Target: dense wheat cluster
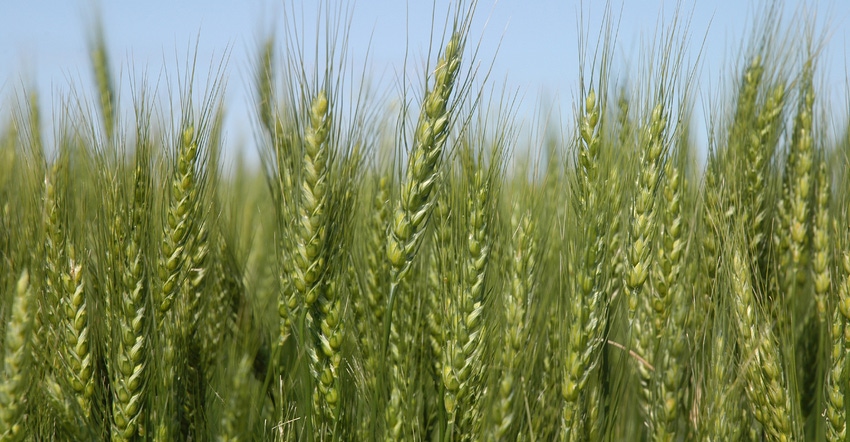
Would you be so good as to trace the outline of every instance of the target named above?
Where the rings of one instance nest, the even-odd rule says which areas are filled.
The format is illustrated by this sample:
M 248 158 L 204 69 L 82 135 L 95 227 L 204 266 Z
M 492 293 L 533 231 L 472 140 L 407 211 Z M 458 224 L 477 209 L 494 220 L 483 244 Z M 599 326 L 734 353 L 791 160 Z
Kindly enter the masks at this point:
M 158 104 L 144 80 L 128 95 L 117 94 L 103 35 L 96 32 L 91 57 L 96 98 L 70 97 L 58 110 L 39 109 L 36 90 L 24 90 L 2 106 L 0 162 L 0 440 L 440 441 L 677 440 L 846 440 L 850 337 L 850 127 L 824 98 L 816 36 L 786 26 L 772 8 L 764 11 L 722 92 L 711 97 L 708 139 L 696 140 L 691 131 L 695 70 L 684 54 L 686 30 L 672 22 L 643 53 L 628 76 L 618 71 L 616 32 L 609 15 L 600 42 L 584 47 L 574 117 L 565 128 L 527 137 L 514 112 L 515 98 L 488 86 L 470 43 L 471 7 L 459 5 L 425 64 L 420 81 L 404 92 L 401 116 L 357 86 L 339 16 L 326 21 L 328 41 L 316 45 L 320 60 L 306 60 L 288 31 L 259 45 L 254 68 L 255 128 L 261 166 L 223 165 L 223 83 L 198 84 L 189 68 L 175 104 Z M 53 136 L 46 135 L 45 115 L 54 115 Z

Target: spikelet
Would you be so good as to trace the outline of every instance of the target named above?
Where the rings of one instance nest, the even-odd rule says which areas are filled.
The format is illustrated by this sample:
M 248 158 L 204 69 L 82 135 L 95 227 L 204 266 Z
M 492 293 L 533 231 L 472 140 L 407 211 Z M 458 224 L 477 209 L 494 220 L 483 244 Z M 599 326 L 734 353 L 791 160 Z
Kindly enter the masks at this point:
M 426 93 L 414 135 L 413 146 L 409 156 L 405 177 L 402 182 L 400 200 L 394 212 L 387 244 L 387 255 L 392 268 L 391 288 L 385 329 L 391 322 L 396 288 L 407 275 L 420 245 L 434 205 L 432 194 L 437 184 L 440 165 L 450 126 L 449 99 L 454 88 L 460 65 L 462 48 L 462 34 L 455 33 L 446 44 L 433 75 L 434 83 L 433 88 Z
M 188 266 L 191 259 L 188 249 L 191 236 L 190 228 L 192 211 L 197 197 L 196 185 L 199 148 L 194 126 L 187 126 L 183 131 L 177 157 L 177 170 L 172 182 L 172 189 L 163 236 L 158 270 L 162 288 L 157 291 L 155 300 L 158 313 L 157 317 L 160 324 L 173 305 L 175 297 L 183 284 L 184 268 Z
M 489 434 L 491 440 L 502 440 L 506 438 L 515 419 L 522 386 L 523 373 L 521 363 L 526 352 L 523 347 L 527 341 L 529 330 L 528 304 L 534 297 L 532 292 L 535 286 L 537 244 L 534 221 L 529 210 L 522 212 L 515 203 L 511 224 L 513 235 L 511 245 L 509 287 L 505 290 L 504 299 L 505 319 L 501 363 L 503 372 L 498 383 L 498 399 L 494 408 L 493 428 Z
M 562 391 L 564 406 L 562 421 L 562 440 L 571 440 L 579 436 L 573 430 L 584 417 L 578 414 L 581 395 L 599 359 L 607 305 L 603 297 L 600 276 L 605 244 L 603 219 L 601 213 L 606 209 L 601 203 L 600 185 L 598 175 L 601 138 L 599 124 L 601 108 L 595 93 L 592 89 L 587 96 L 579 125 L 577 190 L 575 195 L 577 216 L 580 224 L 588 229 L 585 238 L 586 243 L 580 243 L 582 260 L 576 264 L 576 280 L 570 305 L 570 322 L 567 339 L 568 343 Z
M 94 391 L 93 376 L 93 360 L 91 352 L 90 332 L 85 282 L 82 265 L 76 261 L 72 247 L 70 255 L 69 271 L 62 275 L 64 287 L 62 301 L 62 309 L 64 314 L 62 319 L 65 356 L 66 373 L 67 381 L 73 390 L 78 404 L 86 421 L 91 417 L 91 402 Z
M 28 396 L 28 374 L 31 367 L 30 339 L 32 322 L 32 314 L 30 310 L 30 306 L 32 299 L 28 272 L 24 271 L 16 285 L 10 321 L 6 328 L 4 351 L 4 370 L 2 380 L 0 384 L 0 440 L 23 440 L 27 433 L 23 416 Z

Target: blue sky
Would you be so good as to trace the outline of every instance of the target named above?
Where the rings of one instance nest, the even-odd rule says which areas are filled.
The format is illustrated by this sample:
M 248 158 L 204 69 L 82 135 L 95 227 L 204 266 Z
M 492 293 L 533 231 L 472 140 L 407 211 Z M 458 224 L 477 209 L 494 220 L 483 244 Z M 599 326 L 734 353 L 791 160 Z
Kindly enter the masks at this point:
M 7 115 L 7 105 L 24 84 L 38 86 L 44 106 L 49 106 L 65 90 L 90 91 L 92 82 L 87 43 L 96 12 L 102 15 L 114 70 L 123 78 L 122 94 L 129 94 L 129 77 L 146 72 L 150 78 L 168 72 L 171 76 L 185 66 L 186 55 L 198 44 L 199 78 L 206 78 L 206 69 L 226 53 L 230 55 L 227 65 L 228 140 L 250 144 L 251 136 L 249 101 L 251 63 L 260 39 L 271 29 L 282 29 L 284 4 L 304 18 L 305 34 L 315 33 L 317 2 L 289 0 L 149 0 L 144 2 L 79 0 L 31 0 L 2 2 L 0 12 L 0 115 Z M 599 0 L 479 0 L 471 40 L 481 40 L 479 60 L 492 64 L 492 79 L 519 91 L 523 103 L 518 111 L 526 117 L 534 113 L 543 101 L 556 104 L 569 114 L 578 84 L 577 52 L 579 15 L 583 13 L 592 37 L 596 35 L 605 3 Z M 428 47 L 432 8 L 441 24 L 450 1 L 360 0 L 354 4 L 351 20 L 349 53 L 358 58 L 369 54 L 369 69 L 374 79 L 398 92 L 398 79 L 407 50 L 412 69 L 420 66 Z M 697 94 L 707 99 L 717 94 L 717 85 L 727 80 L 759 1 L 693 0 L 683 3 L 683 10 L 690 15 L 691 56 L 703 45 Z M 827 23 L 831 32 L 820 67 L 828 98 L 840 106 L 847 103 L 846 71 L 848 38 L 850 34 L 850 1 L 807 2 L 817 7 L 819 27 Z M 614 0 L 614 11 L 620 16 L 617 58 L 636 60 L 635 55 L 654 34 L 661 13 L 669 19 L 677 2 L 670 0 Z M 786 16 L 794 23 L 801 23 L 803 1 L 785 1 Z

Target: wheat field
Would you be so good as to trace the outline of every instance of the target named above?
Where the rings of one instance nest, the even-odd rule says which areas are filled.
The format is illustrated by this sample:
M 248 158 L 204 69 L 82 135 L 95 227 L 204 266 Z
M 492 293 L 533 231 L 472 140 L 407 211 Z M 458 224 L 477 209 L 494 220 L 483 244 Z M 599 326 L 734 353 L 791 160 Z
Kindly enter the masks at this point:
M 728 87 L 712 99 L 706 140 L 694 133 L 695 69 L 683 54 L 688 27 L 674 20 L 646 47 L 630 77 L 616 71 L 615 15 L 608 13 L 599 40 L 586 42 L 574 111 L 563 129 L 528 137 L 515 111 L 516 96 L 492 86 L 475 55 L 472 4 L 458 4 L 442 30 L 442 45 L 429 53 L 414 92 L 401 98 L 401 111 L 356 88 L 358 71 L 349 67 L 344 37 L 316 49 L 320 60 L 308 60 L 296 43 L 271 36 L 256 48 L 253 70 L 254 130 L 261 165 L 225 164 L 223 78 L 198 82 L 189 63 L 176 103 L 161 103 L 143 79 L 128 96 L 116 93 L 113 64 L 100 31 L 90 58 L 96 97 L 68 96 L 59 109 L 39 109 L 38 90 L 24 88 L 3 109 L 0 143 L 0 440 L 548 441 L 553 440 L 845 441 L 850 347 L 850 124 L 827 103 L 817 35 L 790 26 L 770 7 L 747 39 Z M 53 136 L 44 132 L 52 115 Z

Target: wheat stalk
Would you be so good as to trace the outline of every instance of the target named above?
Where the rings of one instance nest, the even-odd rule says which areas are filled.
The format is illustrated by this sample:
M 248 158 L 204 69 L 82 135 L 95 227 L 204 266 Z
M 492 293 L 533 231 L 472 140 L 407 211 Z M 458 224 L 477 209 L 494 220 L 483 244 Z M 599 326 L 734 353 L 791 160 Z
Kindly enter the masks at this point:
M 656 191 L 664 165 L 666 148 L 666 119 L 663 104 L 655 104 L 648 121 L 642 132 L 639 168 L 637 173 L 636 192 L 632 206 L 626 287 L 630 336 L 633 350 L 645 359 L 654 359 L 656 347 L 653 337 L 653 325 L 651 320 L 653 309 L 650 302 L 653 298 L 652 289 L 646 282 L 651 271 L 653 246 L 657 230 Z M 651 385 L 653 374 L 647 364 L 636 364 L 636 370 L 640 381 L 639 390 L 642 408 L 651 416 Z
M 504 297 L 505 322 L 504 327 L 504 344 L 501 356 L 502 374 L 499 382 L 493 422 L 495 426 L 489 433 L 492 440 L 502 440 L 506 438 L 514 421 L 519 396 L 522 388 L 521 379 L 523 375 L 521 370 L 523 357 L 526 352 L 523 347 L 529 335 L 529 319 L 527 311 L 528 304 L 534 297 L 533 290 L 535 286 L 537 245 L 535 234 L 535 225 L 530 211 L 521 211 L 515 202 L 511 222 L 513 232 L 509 265 L 510 272 L 509 287 L 505 290 Z
M 380 333 L 386 306 L 385 299 L 389 274 L 389 264 L 385 258 L 385 239 L 389 221 L 389 180 L 385 175 L 376 180 L 366 227 L 368 233 L 365 238 L 364 251 L 366 268 L 363 287 L 356 286 L 357 294 L 354 298 L 354 311 L 364 374 L 365 394 L 372 398 L 379 398 L 382 393 L 379 389 L 382 350 L 380 340 Z M 374 430 L 375 416 L 368 410 L 363 410 L 359 438 L 367 438 Z M 353 279 L 358 269 L 354 263 L 349 263 L 349 270 Z
M 25 269 L 18 281 L 15 290 L 10 321 L 6 329 L 4 349 L 4 368 L 2 381 L 0 388 L 0 436 L 4 440 L 22 440 L 27 433 L 24 418 L 24 412 L 27 404 L 29 383 L 27 375 L 31 369 L 30 342 L 32 315 L 30 311 L 31 293 L 28 273 Z
M 328 195 L 328 138 L 331 122 L 328 100 L 325 91 L 320 91 L 312 101 L 310 108 L 309 126 L 305 136 L 300 203 L 298 209 L 301 227 L 296 244 L 296 255 L 293 282 L 301 297 L 302 307 L 309 309 L 318 298 L 321 287 L 320 280 L 324 271 L 325 257 L 323 253 L 325 246 L 326 228 L 324 221 Z
M 831 360 L 831 365 L 826 382 L 826 408 L 824 414 L 827 421 L 827 437 L 832 441 L 846 440 L 846 417 L 844 384 L 846 379 L 845 371 L 847 350 L 850 345 L 850 340 L 848 324 L 850 320 L 850 254 L 845 252 L 841 261 L 841 268 L 843 275 L 838 291 L 829 335 L 832 339 Z
M 393 314 L 397 297 L 402 293 L 409 294 L 401 289 L 407 283 L 412 264 L 424 237 L 425 230 L 434 207 L 434 194 L 451 120 L 449 102 L 459 70 L 463 43 L 463 33 L 455 32 L 446 44 L 433 73 L 434 82 L 431 89 L 427 90 L 422 103 L 404 178 L 401 183 L 400 198 L 394 211 L 387 237 L 387 257 L 391 266 L 389 294 L 384 322 L 384 352 L 390 356 L 390 402 L 386 412 L 387 428 L 394 437 L 398 436 L 406 413 L 402 409 L 410 410 L 409 404 L 401 405 L 403 391 L 407 390 L 408 380 L 403 376 L 413 376 L 403 367 L 409 355 L 406 340 L 415 332 L 409 328 L 411 321 L 404 320 L 394 324 Z M 404 299 L 403 304 L 413 307 L 417 303 L 410 299 Z
M 199 290 L 206 280 L 206 262 L 209 246 L 206 242 L 209 228 L 202 210 L 208 179 L 206 144 L 209 138 L 205 112 L 199 127 L 187 119 L 192 117 L 188 108 L 175 152 L 175 161 L 168 198 L 157 269 L 160 284 L 154 292 L 156 327 L 159 339 L 158 346 L 161 355 L 155 370 L 163 375 L 158 378 L 156 396 L 162 405 L 154 419 L 156 426 L 155 440 L 165 440 L 175 437 L 174 431 L 179 429 L 184 437 L 196 430 L 198 421 L 193 409 L 186 408 L 202 402 L 197 396 L 198 390 L 203 383 L 196 369 L 189 361 L 200 362 L 199 344 L 188 337 L 197 326 Z M 179 413 L 177 420 L 173 419 L 172 413 Z M 209 104 L 204 111 L 214 110 Z
M 276 60 L 274 56 L 275 40 L 270 37 L 263 43 L 259 60 L 259 65 L 255 75 L 256 87 L 256 92 L 258 103 L 258 111 L 260 120 L 265 130 L 273 137 L 279 134 L 277 133 L 278 126 L 274 114 L 273 109 L 275 102 L 275 95 L 274 86 L 275 74 L 274 67 Z
M 735 318 L 738 331 L 738 340 L 743 350 L 743 369 L 747 385 L 745 389 L 753 415 L 764 427 L 768 435 L 775 440 L 788 440 L 792 438 L 792 432 L 790 412 L 790 399 L 786 391 L 784 373 L 780 365 L 780 355 L 772 329 L 761 321 L 753 290 L 749 265 L 744 253 L 736 249 L 732 258 L 733 273 L 732 278 L 734 297 Z
M 562 392 L 564 401 L 562 437 L 567 441 L 578 437 L 573 427 L 584 417 L 577 414 L 580 396 L 597 363 L 602 342 L 607 305 L 603 297 L 600 280 L 600 267 L 603 261 L 605 241 L 603 230 L 601 195 L 598 189 L 598 168 L 601 139 L 599 130 L 600 106 L 595 93 L 592 89 L 585 99 L 584 111 L 579 124 L 578 160 L 577 215 L 580 221 L 588 230 L 584 247 L 581 251 L 582 260 L 576 266 L 577 271 L 574 294 L 570 302 L 570 313 L 571 323 L 568 333 L 568 343 Z
M 420 115 L 414 134 L 413 146 L 410 153 L 405 176 L 401 184 L 400 200 L 394 212 L 387 243 L 387 257 L 392 266 L 390 292 L 385 323 L 385 341 L 389 336 L 389 329 L 392 319 L 395 297 L 399 284 L 406 278 L 419 247 L 434 205 L 432 193 L 437 183 L 440 165 L 450 126 L 449 100 L 455 84 L 460 65 L 462 49 L 462 34 L 455 32 L 446 44 L 433 74 L 434 82 L 433 88 L 427 92 L 424 98 Z
M 114 87 L 110 72 L 110 66 L 106 42 L 102 30 L 99 25 L 90 55 L 99 97 L 99 103 L 102 121 L 106 137 L 109 143 L 115 142 L 116 111 L 114 103 L 115 99 Z
M 449 417 L 449 426 L 457 423 L 459 428 L 466 430 L 463 434 L 469 437 L 474 434 L 473 423 L 480 423 L 481 412 L 478 406 L 479 388 L 483 366 L 483 355 L 486 329 L 483 325 L 485 280 L 492 246 L 492 238 L 489 233 L 492 214 L 490 212 L 491 185 L 485 171 L 480 164 L 471 177 L 468 213 L 469 231 L 467 241 L 463 289 L 458 303 L 449 310 L 453 315 L 450 320 L 456 327 L 453 336 L 454 340 L 448 347 L 450 365 L 444 366 L 444 374 L 450 366 L 458 387 L 455 391 L 447 392 L 448 396 L 454 395 L 462 419 L 458 421 L 454 417 Z M 453 412 L 448 410 L 451 416 Z
M 666 124 L 663 105 L 658 104 L 652 111 L 650 120 L 643 131 L 644 135 L 641 141 L 640 168 L 636 182 L 637 194 L 632 205 L 632 212 L 630 230 L 630 246 L 628 256 L 629 267 L 626 276 L 626 283 L 630 322 L 633 322 L 640 300 L 638 296 L 648 278 L 655 218 L 654 202 L 655 198 L 654 194 L 663 164 L 664 142 L 663 137 Z
M 812 277 L 814 284 L 814 293 L 816 302 L 817 316 L 820 322 L 826 321 L 827 315 L 826 299 L 831 283 L 830 269 L 832 265 L 829 247 L 830 242 L 829 231 L 829 207 L 830 191 L 829 178 L 825 161 L 821 160 L 818 163 L 818 169 L 816 185 L 816 194 L 812 238 Z
M 778 251 L 779 276 L 784 300 L 796 306 L 799 299 L 798 287 L 803 286 L 806 276 L 802 270 L 807 265 L 808 255 L 807 249 L 809 225 L 811 193 L 813 189 L 811 171 L 813 163 L 813 144 L 812 125 L 814 98 L 814 90 L 812 82 L 812 62 L 807 60 L 801 83 L 801 95 L 790 148 L 786 159 L 782 198 L 778 203 L 779 228 L 774 237 L 774 244 Z
M 87 421 L 91 416 L 91 402 L 94 391 L 93 376 L 93 358 L 91 352 L 91 342 L 85 282 L 82 265 L 75 260 L 75 254 L 72 247 L 69 256 L 69 271 L 61 276 L 64 284 L 63 296 L 61 300 L 64 315 L 62 323 L 64 341 L 66 372 L 67 381 L 75 393 L 77 402 Z
M 672 160 L 665 165 L 665 183 L 663 191 L 664 210 L 660 246 L 654 268 L 654 325 L 653 330 L 660 347 L 654 384 L 653 418 L 655 422 L 652 427 L 655 432 L 654 436 L 655 440 L 673 440 L 677 431 L 677 419 L 684 406 L 680 401 L 684 370 L 685 324 L 687 311 L 683 277 L 687 234 L 685 230 L 681 204 L 684 182 L 679 170 Z
M 751 253 L 757 258 L 762 257 L 765 251 L 763 246 L 769 236 L 765 226 L 768 214 L 767 199 L 769 168 L 775 150 L 779 125 L 785 101 L 785 87 L 784 83 L 778 83 L 769 94 L 765 103 L 759 114 L 748 144 L 746 201 L 750 203 L 743 208 L 749 213 L 747 225 L 752 227 L 748 229 L 750 233 L 748 239 Z
M 159 277 L 162 284 L 156 298 L 158 325 L 162 322 L 174 303 L 175 297 L 183 284 L 183 272 L 191 258 L 187 250 L 191 236 L 190 228 L 192 212 L 197 196 L 196 187 L 199 146 L 194 126 L 184 127 L 180 141 L 178 152 L 176 173 L 172 181 L 172 190 L 161 247 L 161 256 L 158 267 Z
M 132 196 L 128 209 L 129 219 L 125 220 L 120 211 L 116 220 L 116 230 L 130 230 L 123 243 L 115 246 L 123 262 L 122 271 L 118 278 L 119 294 L 113 313 L 117 319 L 118 339 L 114 340 L 115 360 L 111 368 L 112 398 L 112 435 L 115 440 L 132 441 L 135 434 L 144 435 L 146 402 L 148 388 L 150 342 L 151 338 L 151 290 L 148 265 L 148 228 L 150 224 L 147 209 L 151 206 L 152 180 L 150 169 L 150 153 L 151 148 L 147 126 L 140 121 L 137 128 L 137 148 L 133 173 Z
M 59 344 L 58 339 L 61 334 L 57 308 L 60 302 L 64 287 L 62 280 L 66 244 L 60 210 L 60 197 L 57 193 L 57 182 L 62 169 L 63 157 L 54 163 L 49 172 L 45 177 L 42 218 L 44 233 L 43 251 L 45 263 L 45 283 L 42 289 L 42 296 L 38 305 L 36 321 L 36 340 L 42 344 L 56 348 Z M 59 368 L 55 353 L 50 362 L 52 368 Z
M 444 364 L 447 360 L 447 356 L 444 351 L 447 340 L 448 309 L 450 305 L 448 290 L 455 283 L 457 279 L 449 269 L 451 260 L 449 251 L 451 246 L 452 237 L 450 204 L 439 197 L 434 207 L 435 226 L 428 268 L 428 309 L 427 318 L 430 344 L 433 356 L 433 361 L 432 365 L 436 376 L 441 378 Z
M 749 66 L 745 69 L 738 94 L 735 113 L 729 133 L 728 144 L 728 153 L 732 159 L 747 158 L 750 154 L 749 143 L 753 132 L 757 129 L 756 125 L 757 119 L 757 99 L 764 72 L 764 67 L 761 56 L 757 55 L 753 59 Z M 741 161 L 733 161 L 729 164 L 733 167 L 733 177 L 749 177 L 753 169 L 760 164 L 745 164 Z M 744 209 L 746 216 L 749 215 L 748 209 Z M 746 169 L 741 170 L 742 166 Z

